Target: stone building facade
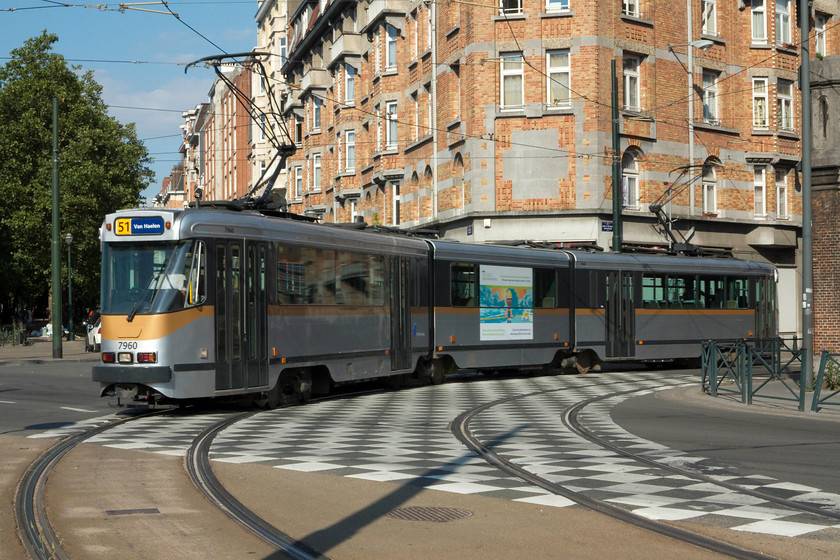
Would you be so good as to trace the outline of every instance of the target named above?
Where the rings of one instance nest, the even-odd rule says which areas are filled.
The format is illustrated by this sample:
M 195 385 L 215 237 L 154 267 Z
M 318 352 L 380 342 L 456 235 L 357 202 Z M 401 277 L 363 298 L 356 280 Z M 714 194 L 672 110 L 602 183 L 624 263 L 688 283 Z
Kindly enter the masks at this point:
M 289 1 L 288 55 L 283 71 L 292 88 L 283 107 L 299 149 L 289 163 L 289 199 L 292 210 L 336 222 L 357 220 L 406 228 L 433 228 L 445 237 L 479 242 L 522 238 L 566 244 L 588 243 L 609 249 L 612 235 L 613 158 L 619 158 L 624 250 L 668 248 L 668 240 L 648 206 L 662 196 L 674 230 L 704 248 L 730 251 L 740 258 L 769 262 L 780 268 L 780 294 L 800 291 L 797 269 L 801 236 L 800 131 L 798 4 L 794 0 L 688 1 L 504 0 L 498 8 L 479 3 L 381 0 L 337 1 Z M 811 51 L 825 57 L 839 49 L 837 0 L 814 0 Z M 611 62 L 618 67 L 619 150 L 611 149 Z M 781 331 L 788 334 L 798 330 L 798 306 L 781 299 Z M 679 169 L 690 165 L 690 173 L 679 181 Z

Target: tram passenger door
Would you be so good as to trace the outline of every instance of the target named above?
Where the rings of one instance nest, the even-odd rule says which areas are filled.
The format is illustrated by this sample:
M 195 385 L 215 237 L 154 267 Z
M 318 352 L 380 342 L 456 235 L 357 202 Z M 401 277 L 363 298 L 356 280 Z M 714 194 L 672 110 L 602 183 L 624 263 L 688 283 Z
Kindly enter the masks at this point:
M 242 335 L 242 344 L 245 357 L 245 366 L 247 373 L 247 384 L 249 388 L 266 386 L 268 382 L 267 330 L 266 274 L 267 270 L 266 255 L 266 244 L 248 241 L 246 245 L 246 267 L 243 273 L 245 280 L 245 299 L 246 313 Z
M 216 334 L 216 391 L 234 390 L 267 385 L 268 379 L 267 356 L 266 352 L 267 308 L 265 294 L 266 278 L 266 245 L 258 243 L 234 241 L 216 243 L 216 301 L 215 312 Z
M 411 321 L 410 306 L 411 302 L 410 293 L 411 284 L 410 279 L 411 268 L 407 259 L 395 258 L 391 260 L 391 273 L 390 277 L 391 307 L 390 311 L 391 323 L 391 370 L 402 370 L 411 368 L 410 325 Z
M 606 321 L 606 357 L 635 357 L 635 314 L 633 272 L 609 271 L 606 275 L 606 301 L 605 305 Z

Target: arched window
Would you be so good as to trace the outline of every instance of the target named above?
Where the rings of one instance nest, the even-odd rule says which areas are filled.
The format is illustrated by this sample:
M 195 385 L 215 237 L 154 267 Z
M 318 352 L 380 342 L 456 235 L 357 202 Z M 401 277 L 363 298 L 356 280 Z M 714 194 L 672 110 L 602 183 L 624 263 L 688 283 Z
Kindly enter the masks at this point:
M 638 158 L 643 155 L 639 149 L 634 147 L 630 147 L 625 152 L 622 158 L 622 206 L 634 209 L 639 208 L 639 173 Z

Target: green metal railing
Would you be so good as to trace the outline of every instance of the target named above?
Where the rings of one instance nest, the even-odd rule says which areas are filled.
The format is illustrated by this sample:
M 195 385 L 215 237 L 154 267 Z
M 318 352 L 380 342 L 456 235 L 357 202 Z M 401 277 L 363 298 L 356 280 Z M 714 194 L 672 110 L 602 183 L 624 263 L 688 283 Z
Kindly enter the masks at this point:
M 790 345 L 787 340 L 780 338 L 767 339 L 751 344 L 744 340 L 724 341 L 708 341 L 703 344 L 702 360 L 703 390 L 709 394 L 716 397 L 723 393 L 740 394 L 741 402 L 745 404 L 752 404 L 754 396 L 758 395 L 772 381 L 780 381 L 790 396 L 762 393 L 763 398 L 797 402 L 799 411 L 805 410 L 805 394 L 806 390 L 801 381 L 801 365 L 804 348 L 797 348 L 797 339 L 793 338 Z M 723 384 L 728 379 L 733 382 L 733 386 Z M 798 362 L 799 368 L 792 368 Z
M 830 402 L 828 401 L 840 393 L 840 389 L 835 390 L 825 397 L 821 397 L 821 392 L 827 369 L 832 368 L 840 369 L 840 354 L 823 351 L 821 357 L 820 363 L 814 389 L 814 393 L 812 401 L 811 410 L 815 412 L 819 409 L 820 405 L 833 406 L 840 406 L 840 402 Z

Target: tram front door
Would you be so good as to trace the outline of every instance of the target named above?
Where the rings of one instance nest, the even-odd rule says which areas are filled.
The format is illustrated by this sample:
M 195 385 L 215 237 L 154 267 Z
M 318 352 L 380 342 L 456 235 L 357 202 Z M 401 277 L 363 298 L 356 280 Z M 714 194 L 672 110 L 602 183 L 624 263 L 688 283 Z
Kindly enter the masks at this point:
M 233 241 L 217 242 L 216 249 L 215 311 L 216 333 L 216 391 L 235 390 L 267 386 L 268 381 L 266 277 L 266 247 L 264 243 Z
M 606 357 L 635 357 L 635 314 L 633 272 L 609 271 L 606 275 L 606 301 L 605 305 Z

